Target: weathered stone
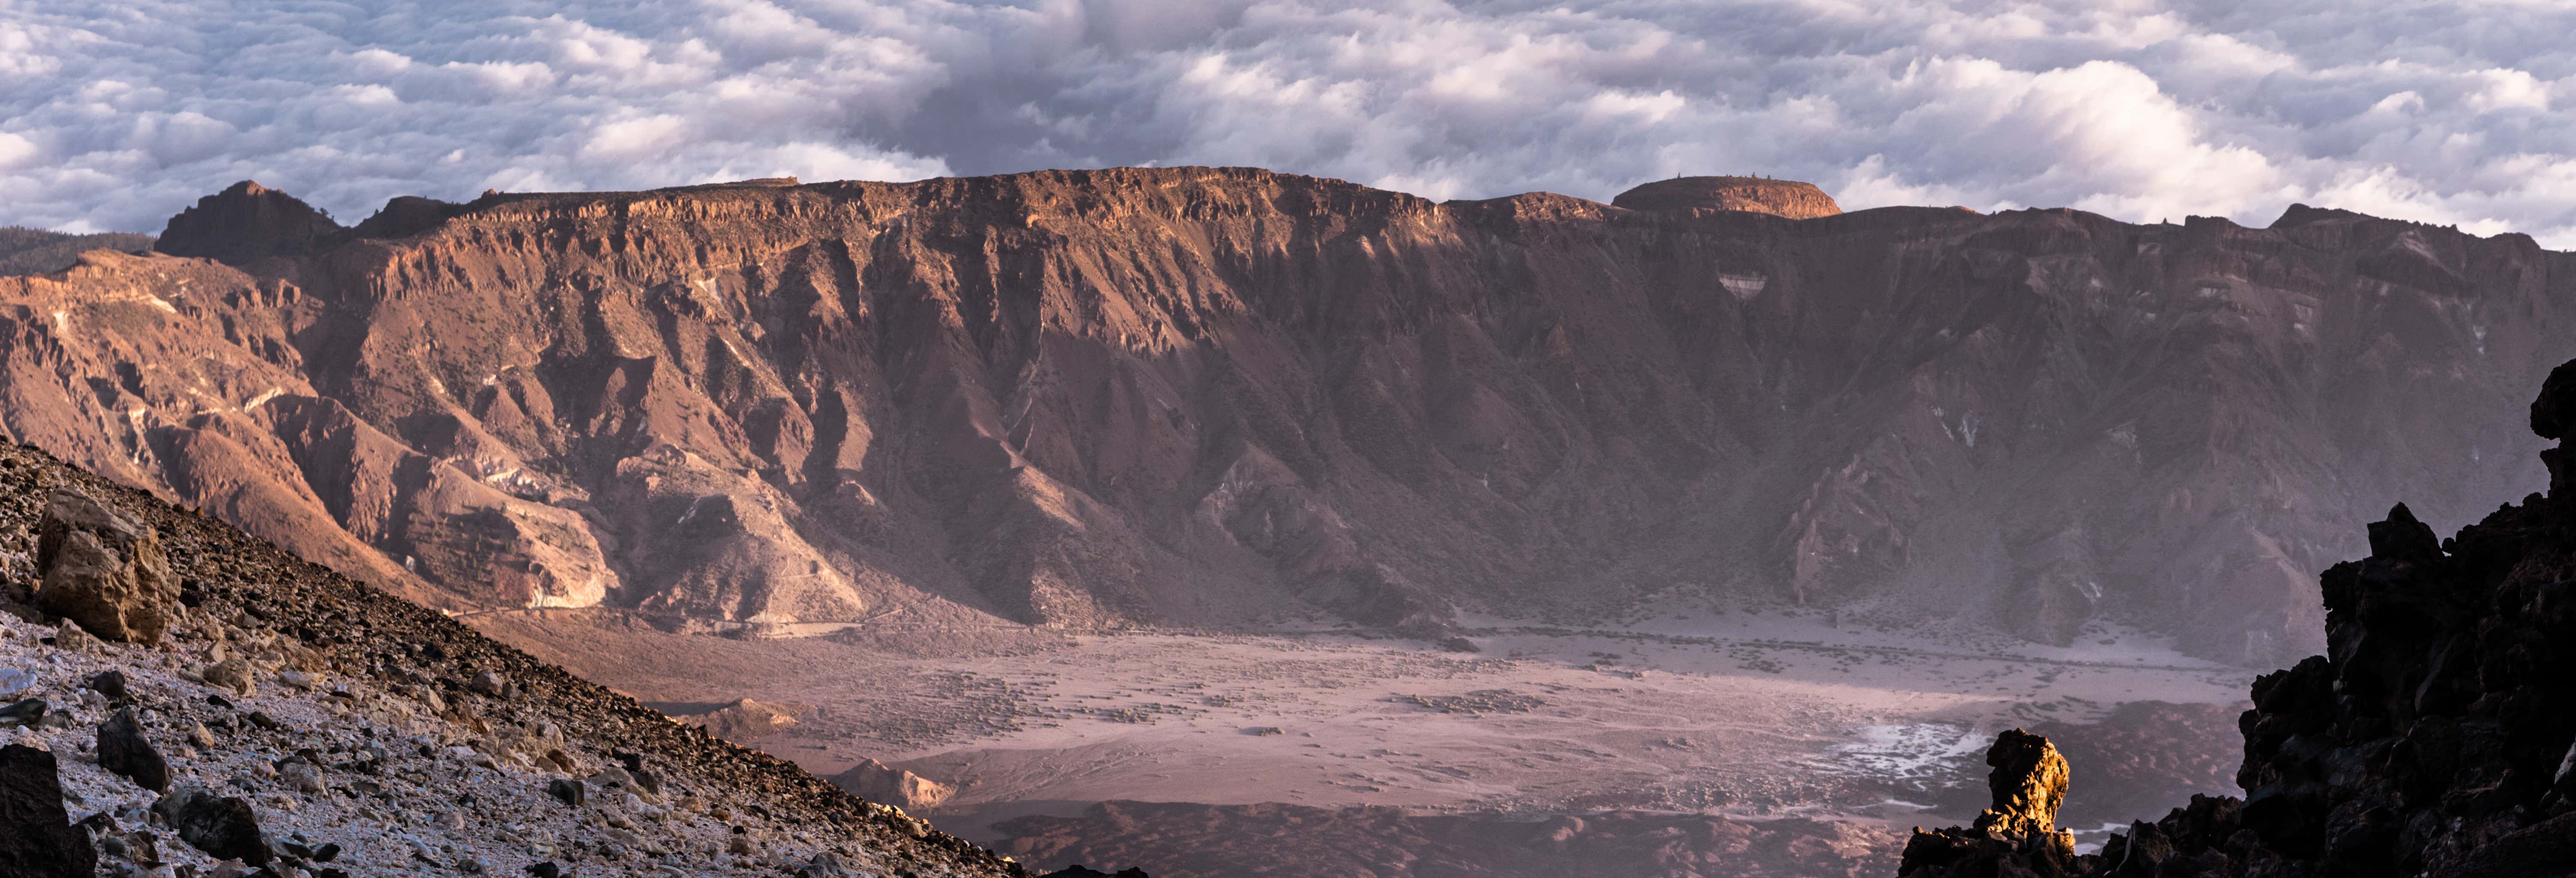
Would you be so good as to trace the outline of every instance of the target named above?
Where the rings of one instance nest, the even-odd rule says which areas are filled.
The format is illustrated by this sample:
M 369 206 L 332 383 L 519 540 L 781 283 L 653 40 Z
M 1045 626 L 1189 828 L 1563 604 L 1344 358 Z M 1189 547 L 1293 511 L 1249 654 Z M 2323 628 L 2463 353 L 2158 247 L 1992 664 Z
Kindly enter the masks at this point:
M 178 587 L 153 527 L 136 522 L 87 495 L 74 490 L 57 491 L 39 523 L 36 563 L 41 582 L 35 597 L 39 610 L 69 619 L 94 636 L 113 642 L 158 643 L 171 621 L 171 614 L 178 601 Z
M 798 714 L 805 711 L 801 706 L 763 702 L 745 698 L 701 716 L 691 717 L 686 720 L 730 741 L 742 742 L 784 731 L 799 725 Z
M 281 784 L 306 795 L 320 795 L 328 788 L 321 773 L 315 766 L 297 759 L 287 761 L 277 767 L 278 779 Z
M 91 878 L 96 870 L 96 852 L 83 831 L 72 824 L 64 806 L 56 756 L 43 750 L 14 745 L 0 748 L 0 862 L 8 875 L 26 878 Z
M 1928 832 L 1917 829 L 1904 850 L 1899 875 L 1905 878 L 1981 878 L 2004 875 L 2046 878 L 2084 874 L 2099 865 L 2099 858 L 2076 856 L 2072 834 L 2055 828 L 2055 815 L 2066 794 L 2070 775 L 2066 761 L 2045 737 L 2014 729 L 2002 733 L 1987 752 L 1991 805 L 1967 828 L 1956 827 Z
M 550 781 L 548 785 L 548 794 L 563 804 L 573 807 L 580 807 L 585 803 L 587 794 L 587 785 L 577 780 L 558 778 Z
M 169 767 L 165 759 L 147 740 L 132 707 L 117 710 L 112 718 L 97 729 L 96 746 L 99 765 L 110 772 L 133 780 L 138 786 L 157 792 L 167 791 L 169 781 Z
M 2001 733 L 1986 755 L 1992 804 L 1974 820 L 1974 827 L 1995 836 L 2017 839 L 2056 832 L 2055 817 L 2067 791 L 2070 774 L 2066 761 L 2045 737 L 2014 729 Z
M 833 783 L 866 800 L 910 810 L 934 807 L 954 795 L 953 787 L 869 759 L 830 779 Z
M 202 677 L 207 684 L 227 689 L 246 696 L 254 693 L 256 687 L 251 667 L 246 660 L 235 658 L 213 663 L 202 670 Z
M 32 726 L 41 721 L 47 711 L 48 705 L 44 700 L 31 698 L 12 703 L 4 707 L 0 707 L 0 726 Z
M 265 865 L 273 856 L 261 834 L 256 815 L 249 802 L 238 797 L 220 796 L 202 788 L 188 787 L 169 793 L 154 804 L 153 809 L 187 843 L 212 856 L 236 859 L 251 865 Z
M 92 675 L 84 684 L 87 688 L 115 701 L 121 701 L 130 697 L 128 692 L 129 680 L 122 671 L 112 669 Z
M 506 687 L 506 680 L 491 669 L 478 672 L 466 685 L 471 691 L 488 696 L 497 697 L 502 695 Z

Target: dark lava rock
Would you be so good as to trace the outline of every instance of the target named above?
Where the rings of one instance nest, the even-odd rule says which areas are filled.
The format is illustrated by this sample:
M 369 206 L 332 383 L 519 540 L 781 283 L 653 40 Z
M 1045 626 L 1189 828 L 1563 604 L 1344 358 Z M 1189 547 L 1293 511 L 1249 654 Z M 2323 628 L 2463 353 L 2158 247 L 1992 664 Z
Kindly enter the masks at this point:
M 548 794 L 566 805 L 572 807 L 581 807 L 586 799 L 586 786 L 582 781 L 558 778 L 548 782 Z
M 543 861 L 528 866 L 525 870 L 527 874 L 536 878 L 559 878 L 561 871 L 559 866 L 552 861 Z
M 111 669 L 91 676 L 84 684 L 86 688 L 97 692 L 113 701 L 124 701 L 131 697 L 128 690 L 129 680 L 122 671 Z
M 153 807 L 184 841 L 213 857 L 237 859 L 252 866 L 266 865 L 273 855 L 262 836 L 253 807 L 242 798 L 218 795 L 200 788 L 183 788 L 162 797 Z
M 1080 864 L 1076 864 L 1056 872 L 1048 873 L 1042 878 L 1150 878 L 1144 870 L 1132 867 L 1113 874 L 1092 869 Z
M 164 792 L 168 788 L 169 768 L 165 759 L 147 740 L 132 708 L 123 708 L 96 730 L 96 746 L 99 765 L 112 773 L 129 778 L 139 786 L 157 792 Z
M 12 703 L 4 707 L 0 707 L 0 726 L 13 725 L 32 726 L 43 718 L 48 706 L 44 700 L 31 698 Z
M 95 873 L 97 856 L 85 832 L 73 825 L 65 809 L 56 760 L 51 752 L 18 745 L 0 747 L 0 863 L 5 863 L 6 874 L 28 878 L 90 878 Z
M 2576 490 L 2569 489 L 2569 435 L 2576 427 L 2576 362 L 2554 370 L 2530 414 L 2534 431 L 2560 443 L 2542 455 L 2552 471 L 2552 491 L 2500 509 L 2442 542 L 2402 504 L 2368 528 L 2371 556 L 2335 565 L 2321 577 L 2328 651 L 2257 679 L 2252 688 L 2253 709 L 2241 717 L 2245 759 L 2235 778 L 2245 799 L 2196 796 L 2190 805 L 2112 838 L 2082 874 L 2126 878 L 2366 878 L 2576 875 L 2576 673 L 2576 516 Z M 1980 874 L 2049 874 L 2053 858 L 2015 850 Z
M 2055 827 L 2056 812 L 2066 796 L 2070 775 L 2068 764 L 2047 738 L 2016 729 L 2002 733 L 1986 754 L 1992 805 L 1967 828 L 1954 827 L 1930 832 L 1917 830 L 1905 848 L 1898 874 L 1911 878 L 1977 878 L 1998 875 L 2066 876 L 2083 874 L 2096 866 L 2094 858 L 2075 855 L 2073 835 Z

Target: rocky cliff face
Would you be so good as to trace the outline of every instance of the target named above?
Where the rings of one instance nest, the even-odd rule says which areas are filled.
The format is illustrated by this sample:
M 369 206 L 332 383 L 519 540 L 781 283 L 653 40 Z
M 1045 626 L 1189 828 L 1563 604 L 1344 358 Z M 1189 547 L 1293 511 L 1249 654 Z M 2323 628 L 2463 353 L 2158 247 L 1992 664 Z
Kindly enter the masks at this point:
M 2327 650 L 2254 683 L 2254 709 L 2244 714 L 2245 758 L 2236 778 L 2244 799 L 2199 797 L 2157 822 L 2136 822 L 2095 857 L 2071 858 L 2035 848 L 1986 852 L 1976 872 L 1960 871 L 1926 833 L 1907 852 L 1907 875 L 1984 874 L 2299 878 L 2399 876 L 2562 876 L 2576 873 L 2576 683 L 2567 672 L 2576 662 L 2576 471 L 2568 467 L 2567 437 L 2576 421 L 2576 361 L 2554 370 L 2529 413 L 2533 431 L 2560 444 L 2542 453 L 2551 470 L 2550 493 L 2531 495 L 2442 541 L 2402 503 L 2368 529 L 2369 557 L 2335 565 L 2323 577 Z
M 2539 485 L 2532 440 L 2496 425 L 2548 365 L 2576 352 L 2564 322 L 2576 265 L 2529 242 L 2300 208 L 2265 230 L 2214 220 L 2140 227 L 2071 211 L 1876 210 L 1799 220 L 1731 209 L 1631 210 L 1547 194 L 1451 203 L 1259 170 L 1184 168 L 1057 172 L 899 184 L 770 181 L 634 193 L 492 195 L 461 205 L 406 198 L 355 229 L 330 230 L 254 186 L 214 196 L 174 223 L 164 246 L 235 261 L 99 254 L 56 276 L 0 280 L 0 426 L 82 465 L 196 506 L 338 568 L 447 607 L 618 605 L 666 615 L 770 623 L 874 618 L 999 619 L 1060 625 L 1221 624 L 1316 610 L 1377 626 L 1434 630 L 1458 603 L 1524 613 L 1590 612 L 1653 591 L 1970 614 L 2058 643 L 2105 619 L 2176 631 L 2201 655 L 2272 663 L 2314 651 L 2316 590 L 2304 572 L 2355 549 L 2360 512 L 2405 496 L 2438 521 Z

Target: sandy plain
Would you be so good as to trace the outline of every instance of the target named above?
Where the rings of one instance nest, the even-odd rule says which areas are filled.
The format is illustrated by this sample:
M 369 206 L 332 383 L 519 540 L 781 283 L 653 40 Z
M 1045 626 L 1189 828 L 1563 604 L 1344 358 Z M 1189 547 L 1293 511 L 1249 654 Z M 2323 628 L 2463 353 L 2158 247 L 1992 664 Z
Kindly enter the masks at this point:
M 1828 816 L 1927 826 L 1963 820 L 1981 804 L 1982 750 L 1997 730 L 2020 725 L 2087 722 L 2121 702 L 2240 703 L 2253 672 L 2188 658 L 2144 633 L 2097 627 L 2071 647 L 2049 647 L 1988 633 L 1787 608 L 1726 612 L 1676 607 L 1582 629 L 1470 617 L 1474 653 L 1326 628 L 1265 633 L 1066 634 L 1024 629 L 846 631 L 827 636 L 753 641 L 666 633 L 610 613 L 559 611 L 477 617 L 486 631 L 679 716 L 749 697 L 804 708 L 798 727 L 748 743 L 828 775 L 871 757 L 959 787 L 956 798 L 925 815 L 951 832 L 989 842 L 994 822 L 1028 814 L 1070 815 L 1099 800 L 1400 806 L 1420 812 L 1684 811 L 1739 817 Z M 2085 813 L 2150 815 L 2179 802 L 2085 801 L 2078 765 L 2076 798 Z

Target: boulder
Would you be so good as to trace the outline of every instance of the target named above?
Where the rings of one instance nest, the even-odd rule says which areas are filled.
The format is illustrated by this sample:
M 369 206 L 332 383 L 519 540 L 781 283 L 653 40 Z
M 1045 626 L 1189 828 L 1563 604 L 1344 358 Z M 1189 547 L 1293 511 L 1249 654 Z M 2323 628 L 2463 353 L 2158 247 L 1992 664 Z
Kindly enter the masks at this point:
M 99 765 L 110 772 L 131 779 L 139 786 L 157 792 L 167 791 L 169 779 L 169 767 L 165 759 L 146 738 L 133 708 L 119 709 L 112 718 L 96 730 L 96 750 Z
M 44 750 L 18 745 L 0 747 L 0 862 L 8 863 L 7 874 L 27 878 L 90 878 L 96 871 L 97 854 L 83 830 L 73 825 L 63 805 L 63 791 L 54 754 Z
M 908 810 L 936 807 L 954 795 L 955 788 L 870 759 L 832 778 L 833 783 L 865 800 Z
M 273 856 L 261 832 L 256 815 L 249 802 L 238 797 L 220 796 L 203 788 L 186 787 L 164 796 L 151 807 L 186 842 L 213 857 L 239 860 L 253 866 L 265 865 Z
M 56 491 L 39 523 L 36 562 L 40 583 L 35 598 L 39 610 L 68 619 L 93 636 L 111 642 L 156 644 L 169 626 L 179 590 L 155 531 L 75 489 Z

